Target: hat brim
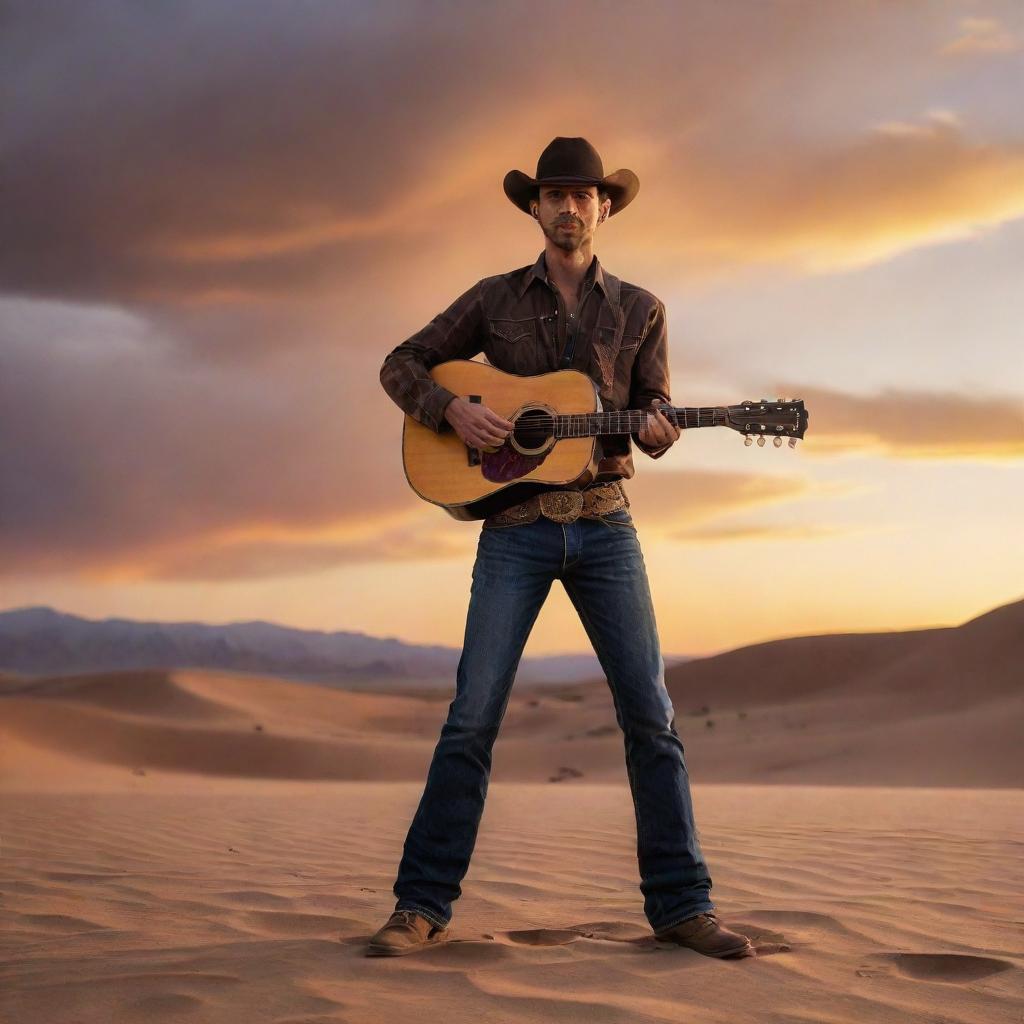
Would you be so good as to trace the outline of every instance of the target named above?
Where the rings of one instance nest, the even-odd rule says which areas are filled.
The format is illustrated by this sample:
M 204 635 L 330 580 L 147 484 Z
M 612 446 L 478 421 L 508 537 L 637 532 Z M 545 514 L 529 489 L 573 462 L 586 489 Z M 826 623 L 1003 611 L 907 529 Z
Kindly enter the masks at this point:
M 504 192 L 511 202 L 524 212 L 530 214 L 529 201 L 534 198 L 534 190 L 544 184 L 580 184 L 595 185 L 606 190 L 611 201 L 609 216 L 613 216 L 627 206 L 637 195 L 639 188 L 639 181 L 637 175 L 629 169 L 620 169 L 602 179 L 583 177 L 563 177 L 540 179 L 534 179 L 520 170 L 512 170 L 507 173 L 503 182 Z

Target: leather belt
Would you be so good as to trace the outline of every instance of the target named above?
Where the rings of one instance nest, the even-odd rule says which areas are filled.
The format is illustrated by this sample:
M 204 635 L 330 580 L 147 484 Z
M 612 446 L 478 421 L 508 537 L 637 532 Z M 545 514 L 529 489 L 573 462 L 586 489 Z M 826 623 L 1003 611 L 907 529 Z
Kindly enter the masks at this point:
M 485 526 L 506 526 L 534 522 L 541 515 L 557 523 L 570 523 L 581 517 L 596 518 L 629 506 L 629 501 L 620 480 L 601 484 L 592 485 L 583 490 L 552 490 L 539 493 L 527 500 L 488 517 L 483 521 Z

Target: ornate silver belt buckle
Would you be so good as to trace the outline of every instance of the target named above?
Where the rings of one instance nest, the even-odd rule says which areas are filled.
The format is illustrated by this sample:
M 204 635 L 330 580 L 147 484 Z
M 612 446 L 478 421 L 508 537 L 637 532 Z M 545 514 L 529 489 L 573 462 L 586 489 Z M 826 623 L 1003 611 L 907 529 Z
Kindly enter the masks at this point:
M 583 496 L 581 491 L 548 491 L 540 494 L 540 510 L 547 518 L 562 524 L 574 522 L 579 516 L 583 507 Z

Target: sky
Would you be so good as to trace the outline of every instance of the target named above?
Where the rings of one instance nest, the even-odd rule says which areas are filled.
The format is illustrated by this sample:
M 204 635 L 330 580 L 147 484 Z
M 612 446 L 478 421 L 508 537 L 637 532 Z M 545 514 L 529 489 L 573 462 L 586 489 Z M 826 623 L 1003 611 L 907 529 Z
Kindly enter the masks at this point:
M 666 304 L 674 405 L 726 406 L 761 397 L 802 397 L 811 415 L 807 436 L 795 449 L 749 446 L 729 428 L 690 430 L 658 461 L 634 450 L 635 475 L 627 484 L 666 653 L 706 654 L 784 636 L 953 625 L 1024 595 L 1021 507 L 1024 496 L 1024 6 L 1016 1 L 675 0 L 671 3 L 249 3 L 216 1 L 157 3 L 5 3 L 0 64 L 0 609 L 41 603 L 84 616 L 222 623 L 253 619 L 461 646 L 479 523 L 458 522 L 410 491 L 401 466 L 402 413 L 379 386 L 382 359 L 481 278 L 532 264 L 544 245 L 538 225 L 507 201 L 500 182 L 512 167 L 533 175 L 540 152 L 554 136 L 586 136 L 609 171 L 630 167 L 641 180 L 637 199 L 598 230 L 594 250 L 610 272 L 651 291 Z M 554 586 L 525 653 L 587 651 L 589 643 L 561 586 Z

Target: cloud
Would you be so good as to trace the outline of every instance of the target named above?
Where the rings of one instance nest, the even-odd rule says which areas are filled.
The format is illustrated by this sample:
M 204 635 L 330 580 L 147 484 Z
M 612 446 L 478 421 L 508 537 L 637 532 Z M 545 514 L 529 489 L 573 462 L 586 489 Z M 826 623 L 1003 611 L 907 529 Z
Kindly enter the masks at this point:
M 920 122 L 882 121 L 853 140 L 828 149 L 810 145 L 802 151 L 786 146 L 759 155 L 754 164 L 731 153 L 676 152 L 665 156 L 661 180 L 673 182 L 673 188 L 659 187 L 655 202 L 660 221 L 639 224 L 649 243 L 647 263 L 677 255 L 693 273 L 720 273 L 745 264 L 782 264 L 815 273 L 850 269 L 882 261 L 919 246 L 972 237 L 984 229 L 1024 216 L 1024 145 L 1017 143 L 990 144 L 968 139 L 955 112 L 937 109 Z
M 637 518 L 656 527 L 674 526 L 702 522 L 738 511 L 814 497 L 832 496 L 849 492 L 850 484 L 820 483 L 801 477 L 720 470 L 686 469 L 639 473 L 624 485 Z
M 861 396 L 787 382 L 779 385 L 776 393 L 802 398 L 809 413 L 808 430 L 801 449 L 806 456 L 831 456 L 848 453 L 865 453 L 900 459 L 1024 459 L 1024 401 L 1011 394 L 966 394 L 950 391 L 915 391 L 889 387 L 876 394 Z
M 721 542 L 748 541 L 796 541 L 826 539 L 858 532 L 849 528 L 832 527 L 812 524 L 796 523 L 792 524 L 744 524 L 695 526 L 684 530 L 674 531 L 667 535 L 667 539 L 698 544 Z
M 943 26 L 892 6 L 866 13 L 833 5 L 654 4 L 624 20 L 603 9 L 455 4 L 442 19 L 425 6 L 267 5 L 254 12 L 222 0 L 184 1 L 171 7 L 109 3 L 25 5 L 12 17 L 0 45 L 0 75 L 7 79 L 0 287 L 12 292 L 138 305 L 258 305 L 363 294 L 369 279 L 392 285 L 403 274 L 471 276 L 491 260 L 497 273 L 519 248 L 528 226 L 501 195 L 500 180 L 509 166 L 527 167 L 553 133 L 578 132 L 598 140 L 610 165 L 636 165 L 643 183 L 640 200 L 616 237 L 642 260 L 676 256 L 679 273 L 698 275 L 769 260 L 820 271 L 858 265 L 1022 215 L 1020 140 L 972 141 L 947 117 L 914 124 L 887 119 L 858 136 L 860 94 L 882 87 L 894 100 L 932 52 L 906 70 L 907 42 Z M 818 136 L 794 131 L 795 111 L 812 121 L 808 97 L 828 85 L 830 102 Z M 608 66 L 632 68 L 625 89 L 609 85 Z M 983 19 L 967 20 L 973 38 L 999 38 Z M 866 80 L 864 66 L 883 69 L 884 84 Z M 575 53 L 566 56 L 563 30 L 570 27 Z
M 222 534 L 183 539 L 177 546 L 137 550 L 126 561 L 111 560 L 86 572 L 89 578 L 102 582 L 147 581 L 219 582 L 263 579 L 321 573 L 356 564 L 426 562 L 459 558 L 472 559 L 477 534 L 465 525 L 438 519 L 445 513 L 433 510 L 428 516 L 418 512 L 384 518 L 370 517 L 355 523 L 346 520 L 326 529 L 296 529 L 289 531 L 254 524 L 248 530 L 243 524 Z M 278 534 L 290 534 L 287 540 Z
M 967 17 L 961 19 L 959 24 L 960 34 L 957 38 L 944 46 L 939 52 L 941 56 L 969 56 L 998 54 L 1018 52 L 1022 47 L 1020 39 L 1010 32 L 997 19 L 981 17 Z
M 331 542 L 344 544 L 345 530 L 370 518 L 382 525 L 403 518 L 417 503 L 402 475 L 399 439 L 401 420 L 378 385 L 378 354 L 322 353 L 316 360 L 281 358 L 248 366 L 190 358 L 149 319 L 114 308 L 17 300 L 0 300 L 0 477 L 4 482 L 4 499 L 0 506 L 0 570 L 4 575 L 97 571 L 104 566 L 146 564 L 190 547 L 199 552 L 242 541 L 241 529 L 252 530 L 264 543 L 281 542 L 285 531 L 339 531 Z
M 359 562 L 456 558 L 468 555 L 462 537 L 439 509 L 426 509 L 405 483 L 400 456 L 401 417 L 378 387 L 379 353 L 329 353 L 262 361 L 249 366 L 192 358 L 160 322 L 113 307 L 5 299 L 0 305 L 4 328 L 0 346 L 0 477 L 5 481 L 0 551 L 3 575 L 78 573 L 102 578 L 219 579 L 286 575 Z M 899 458 L 987 458 L 1024 456 L 1024 419 L 1019 401 L 1011 396 L 889 390 L 865 397 L 784 382 L 772 391 L 802 397 L 810 413 L 809 433 L 800 451 L 819 456 L 864 452 Z M 799 476 L 693 470 L 640 473 L 626 485 L 638 516 L 658 530 L 701 523 L 755 507 L 846 493 L 843 485 L 817 483 Z

